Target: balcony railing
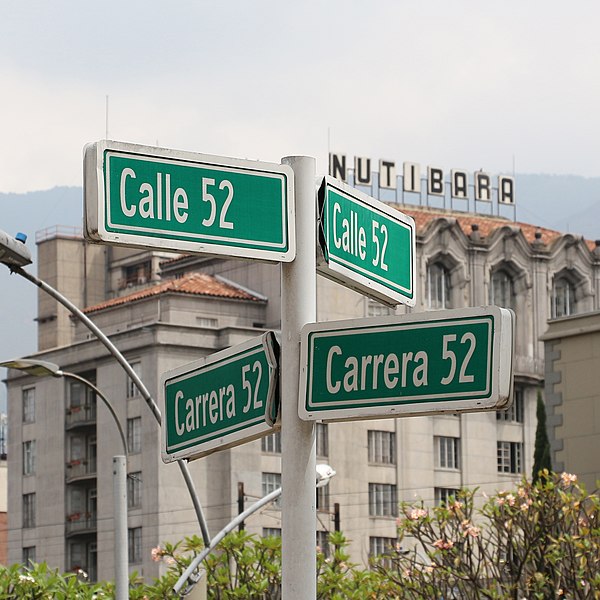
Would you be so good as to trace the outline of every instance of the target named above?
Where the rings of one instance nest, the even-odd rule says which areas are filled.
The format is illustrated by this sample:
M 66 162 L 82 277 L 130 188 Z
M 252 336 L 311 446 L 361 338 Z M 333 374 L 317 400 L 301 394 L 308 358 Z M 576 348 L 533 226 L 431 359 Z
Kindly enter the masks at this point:
M 93 404 L 66 408 L 66 423 L 67 427 L 74 427 L 80 425 L 86 425 L 95 423 L 97 418 L 96 409 L 96 403 Z
M 97 460 L 78 459 L 67 462 L 66 467 L 66 477 L 67 481 L 78 478 L 95 476 L 97 471 Z
M 73 513 L 66 516 L 66 531 L 67 535 L 71 534 L 88 533 L 96 530 L 97 526 L 97 517 L 96 513 Z

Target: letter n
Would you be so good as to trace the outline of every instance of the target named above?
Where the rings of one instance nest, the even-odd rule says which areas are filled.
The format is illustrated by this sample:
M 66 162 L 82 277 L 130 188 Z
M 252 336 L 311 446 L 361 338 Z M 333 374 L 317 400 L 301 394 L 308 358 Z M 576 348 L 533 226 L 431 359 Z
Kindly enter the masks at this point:
M 346 155 L 340 155 L 333 153 L 329 153 L 329 174 L 333 177 L 345 182 L 347 181 L 346 176 L 347 171 L 346 162 Z

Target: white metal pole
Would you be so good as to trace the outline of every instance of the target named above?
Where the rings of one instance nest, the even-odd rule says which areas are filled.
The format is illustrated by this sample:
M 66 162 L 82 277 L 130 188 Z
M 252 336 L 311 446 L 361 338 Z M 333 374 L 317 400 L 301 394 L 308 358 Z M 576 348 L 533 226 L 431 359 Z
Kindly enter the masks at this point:
M 316 321 L 316 210 L 315 193 L 316 160 L 312 157 L 295 156 L 282 158 L 282 163 L 290 166 L 294 172 L 295 212 L 297 253 L 294 262 L 282 264 L 282 321 L 281 384 L 282 496 L 282 599 L 287 600 L 314 600 L 316 596 L 316 501 L 315 480 L 316 458 L 314 422 L 301 421 L 298 416 L 300 330 L 304 324 Z
M 128 541 L 127 518 L 127 479 L 126 456 L 113 456 L 113 482 L 114 504 L 114 545 L 115 577 L 115 600 L 127 600 L 129 596 L 128 583 Z

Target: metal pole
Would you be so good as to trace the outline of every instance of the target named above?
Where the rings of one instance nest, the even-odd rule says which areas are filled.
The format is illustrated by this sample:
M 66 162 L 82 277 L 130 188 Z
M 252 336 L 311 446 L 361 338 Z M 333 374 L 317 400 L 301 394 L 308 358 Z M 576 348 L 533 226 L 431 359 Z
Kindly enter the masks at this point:
M 214 536 L 209 544 L 194 558 L 173 587 L 173 591 L 178 595 L 186 582 L 190 585 L 195 585 L 198 580 L 193 574 L 199 567 L 202 561 L 220 542 L 224 537 L 247 518 L 266 505 L 280 497 L 282 492 L 282 488 L 278 488 L 273 491 L 253 504 L 247 509 L 238 515 L 219 532 Z M 313 578 L 317 575 L 315 571 Z M 313 479 L 313 489 L 314 487 L 314 477 Z
M 281 292 L 282 296 L 281 409 L 282 471 L 282 599 L 287 600 L 313 600 L 316 596 L 316 503 L 315 480 L 316 458 L 314 422 L 301 421 L 298 416 L 300 330 L 304 324 L 316 321 L 316 211 L 315 192 L 316 161 L 313 157 L 285 157 L 281 162 L 290 166 L 294 171 L 297 253 L 294 262 L 282 264 Z
M 115 581 L 115 600 L 127 600 L 129 596 L 128 587 L 128 540 L 127 517 L 127 479 L 126 456 L 113 456 L 113 482 L 114 504 L 114 539 Z
M 143 382 L 119 350 L 99 328 L 75 305 L 67 298 L 47 283 L 19 267 L 12 265 L 7 265 L 11 271 L 16 273 L 33 283 L 64 306 L 88 328 L 98 339 L 123 368 L 133 382 L 148 405 L 157 422 L 161 424 L 161 415 L 158 406 Z M 190 495 L 197 517 L 201 531 L 204 544 L 208 545 L 210 541 L 210 536 L 201 505 L 186 462 L 182 460 L 177 461 Z

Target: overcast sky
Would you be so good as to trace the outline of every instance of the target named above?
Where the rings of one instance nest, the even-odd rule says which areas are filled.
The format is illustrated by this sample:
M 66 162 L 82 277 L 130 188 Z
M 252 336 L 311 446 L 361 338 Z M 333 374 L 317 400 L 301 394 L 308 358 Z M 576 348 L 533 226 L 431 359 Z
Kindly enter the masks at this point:
M 513 171 L 525 173 L 565 173 L 600 177 L 597 135 L 600 123 L 600 3 L 591 0 L 571 3 L 543 0 L 489 2 L 459 0 L 346 2 L 338 1 L 163 1 L 0 0 L 0 192 L 46 189 L 58 185 L 81 185 L 82 146 L 106 136 L 106 97 L 108 96 L 108 136 L 115 139 L 221 155 L 275 161 L 291 153 L 317 156 L 320 171 L 326 171 L 327 149 L 344 153 L 451 168 L 484 169 L 492 173 Z

